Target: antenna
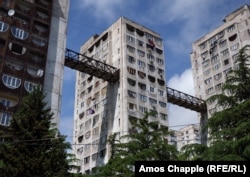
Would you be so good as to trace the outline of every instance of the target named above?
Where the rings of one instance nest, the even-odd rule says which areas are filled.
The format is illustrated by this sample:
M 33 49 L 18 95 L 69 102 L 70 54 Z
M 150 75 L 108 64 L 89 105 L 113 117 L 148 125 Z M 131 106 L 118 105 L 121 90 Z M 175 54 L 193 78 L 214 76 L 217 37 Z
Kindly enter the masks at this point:
M 15 10 L 14 9 L 10 9 L 8 12 L 8 15 L 11 17 L 15 14 Z

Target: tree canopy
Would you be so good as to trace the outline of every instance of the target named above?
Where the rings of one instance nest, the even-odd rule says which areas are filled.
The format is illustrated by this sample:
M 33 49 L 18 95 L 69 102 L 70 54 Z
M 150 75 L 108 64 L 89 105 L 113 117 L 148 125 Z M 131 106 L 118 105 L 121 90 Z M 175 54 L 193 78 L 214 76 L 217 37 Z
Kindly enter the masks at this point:
M 67 157 L 67 151 L 70 147 L 70 144 L 65 141 L 65 136 L 61 135 L 59 131 L 53 128 L 51 121 L 53 118 L 53 114 L 50 109 L 51 108 L 46 107 L 46 103 L 44 100 L 45 95 L 40 89 L 36 89 L 25 97 L 24 97 L 17 112 L 15 112 L 11 121 L 10 125 L 7 130 L 1 133 L 0 154 L 0 160 L 2 164 L 0 167 L 1 171 L 1 175 L 8 177 L 9 176 L 16 177 L 14 176 L 39 177 L 53 176 L 54 177 L 69 176 L 68 171 L 70 168 Z
M 250 60 L 250 46 L 248 45 L 240 50 L 236 60 L 235 61 L 234 69 L 233 69 L 227 73 L 226 82 L 222 85 L 222 89 L 220 94 L 212 95 L 207 101 L 210 103 L 215 103 L 217 110 L 208 120 L 206 127 L 208 129 L 209 143 L 208 148 L 203 145 L 189 145 L 183 148 L 184 153 L 182 154 L 187 158 L 192 157 L 193 160 L 231 160 L 250 160 L 250 91 L 250 66 L 249 68 Z
M 98 175 L 113 177 L 112 176 L 130 177 L 134 176 L 133 168 L 134 168 L 135 161 L 158 160 L 177 160 L 177 151 L 175 145 L 169 145 L 167 141 L 167 137 L 169 134 L 167 127 L 160 126 L 157 121 L 150 121 L 150 117 L 155 115 L 155 112 L 151 112 L 146 114 L 143 118 L 138 118 L 130 119 L 131 125 L 130 134 L 119 137 L 115 134 L 109 137 L 109 141 L 111 148 L 111 157 L 108 163 L 99 169 Z

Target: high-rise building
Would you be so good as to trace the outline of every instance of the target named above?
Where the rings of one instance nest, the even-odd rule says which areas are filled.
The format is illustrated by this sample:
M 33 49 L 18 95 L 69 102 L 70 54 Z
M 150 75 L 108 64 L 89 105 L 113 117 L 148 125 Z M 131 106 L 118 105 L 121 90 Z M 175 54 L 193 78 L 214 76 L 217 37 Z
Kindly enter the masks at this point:
M 120 17 L 117 21 L 99 35 L 95 35 L 82 45 L 80 53 L 84 55 L 112 66 L 120 70 L 119 79 L 117 82 L 109 82 L 82 72 L 77 72 L 76 77 L 75 105 L 74 118 L 74 133 L 73 146 L 76 158 L 80 159 L 81 173 L 89 173 L 97 166 L 99 166 L 107 162 L 110 156 L 109 147 L 107 143 L 107 139 L 109 135 L 116 133 L 120 136 L 126 135 L 131 131 L 130 126 L 130 120 L 142 118 L 145 114 L 145 112 L 153 110 L 157 111 L 157 116 L 149 118 L 152 121 L 159 121 L 159 125 L 168 127 L 167 108 L 164 51 L 163 42 L 159 34 L 147 28 L 124 17 Z
M 225 82 L 228 71 L 237 67 L 234 62 L 241 48 L 247 45 L 250 45 L 250 5 L 243 5 L 243 6 L 229 14 L 223 19 L 224 23 L 212 31 L 208 33 L 193 43 L 192 46 L 191 60 L 193 76 L 196 97 L 198 97 L 204 100 L 215 94 L 221 93 L 221 85 Z M 215 105 L 215 103 L 207 103 L 208 115 L 208 119 L 218 109 Z M 206 120 L 206 116 L 200 119 L 202 125 Z M 207 136 L 201 138 L 206 140 Z
M 0 0 L 0 84 L 0 125 L 3 127 L 9 125 L 12 115 L 18 108 L 23 97 L 33 90 L 34 86 L 40 86 L 46 94 L 46 101 L 54 114 L 54 118 L 53 123 L 59 124 L 62 84 L 64 65 L 64 59 L 66 43 L 66 33 L 69 5 L 69 0 L 51 1 L 53 0 Z

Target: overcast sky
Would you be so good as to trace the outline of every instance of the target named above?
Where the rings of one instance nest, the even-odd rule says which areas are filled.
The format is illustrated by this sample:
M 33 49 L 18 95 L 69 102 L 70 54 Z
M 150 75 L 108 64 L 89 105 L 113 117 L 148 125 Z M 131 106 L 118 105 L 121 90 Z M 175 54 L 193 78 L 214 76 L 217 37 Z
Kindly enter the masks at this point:
M 123 16 L 142 25 L 147 27 L 160 34 L 164 42 L 165 62 L 167 85 L 172 88 L 179 90 L 188 94 L 194 95 L 194 89 L 191 66 L 190 57 L 191 47 L 193 42 L 222 24 L 226 15 L 245 4 L 249 3 L 249 0 L 153 0 L 71 0 L 69 14 L 67 40 L 67 48 L 80 52 L 80 46 L 90 38 L 94 34 L 99 34 L 106 29 L 121 16 Z M 75 71 L 65 67 L 64 76 L 63 94 L 62 99 L 62 108 L 60 124 L 60 129 L 61 133 L 68 136 L 68 141 L 72 141 L 73 129 L 73 117 L 75 85 Z M 178 129 L 182 127 L 179 125 L 193 124 L 198 123 L 197 114 L 194 112 L 169 103 L 168 107 L 169 113 L 169 128 Z

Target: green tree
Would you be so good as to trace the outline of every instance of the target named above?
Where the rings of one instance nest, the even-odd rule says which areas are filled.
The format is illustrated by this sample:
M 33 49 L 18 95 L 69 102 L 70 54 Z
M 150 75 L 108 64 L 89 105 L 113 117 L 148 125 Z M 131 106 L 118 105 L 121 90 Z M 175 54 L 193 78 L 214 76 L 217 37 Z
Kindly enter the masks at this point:
M 68 171 L 70 168 L 67 151 L 70 147 L 70 144 L 65 141 L 65 136 L 60 135 L 59 131 L 53 128 L 51 121 L 53 118 L 53 114 L 44 101 L 45 96 L 40 89 L 36 89 L 31 93 L 25 97 L 24 97 L 18 110 L 13 116 L 11 123 L 7 131 L 1 136 L 2 142 L 0 145 L 0 158 L 2 162 L 1 167 L 1 176 L 6 177 L 10 176 L 15 177 L 23 176 L 28 177 L 45 177 L 49 176 L 58 177 L 65 177 L 70 175 Z
M 160 160 L 177 160 L 177 151 L 175 145 L 169 145 L 166 138 L 169 134 L 167 127 L 160 126 L 157 121 L 149 121 L 149 118 L 155 116 L 155 112 L 151 112 L 146 114 L 143 118 L 139 119 L 135 118 L 130 120 L 131 124 L 131 129 L 130 134 L 117 138 L 117 134 L 111 135 L 108 141 L 111 147 L 111 157 L 107 164 L 99 169 L 98 175 L 104 176 L 115 177 L 119 176 L 124 177 L 134 177 L 133 167 L 134 168 L 135 161 Z
M 241 49 L 237 58 L 235 62 L 236 69 L 229 71 L 226 81 L 222 87 L 222 93 L 212 96 L 207 100 L 210 102 L 215 102 L 218 109 L 219 107 L 221 111 L 215 112 L 209 120 L 207 125 L 211 142 L 206 152 L 206 156 L 204 156 L 204 160 L 250 160 L 250 93 L 250 70 L 249 65 L 250 63 L 249 58 L 250 58 L 249 54 L 250 46 L 246 46 Z

